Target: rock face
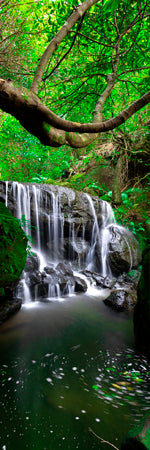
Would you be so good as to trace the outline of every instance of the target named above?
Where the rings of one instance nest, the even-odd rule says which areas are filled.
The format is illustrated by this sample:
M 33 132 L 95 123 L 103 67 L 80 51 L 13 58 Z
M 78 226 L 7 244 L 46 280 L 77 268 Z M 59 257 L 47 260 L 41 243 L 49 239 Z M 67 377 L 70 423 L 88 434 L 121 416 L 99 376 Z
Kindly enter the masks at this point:
M 136 340 L 138 346 L 143 346 L 149 349 L 150 337 L 150 243 L 145 249 L 142 256 L 142 270 L 140 279 L 138 284 L 137 291 L 137 302 L 135 306 L 134 313 L 134 332 Z
M 14 314 L 20 310 L 22 304 L 22 300 L 17 298 L 15 299 L 6 299 L 6 297 L 1 299 L 0 300 L 0 324 L 1 324 L 10 317 Z
M 19 225 L 18 221 L 14 218 L 6 206 L 0 201 L 0 288 L 13 288 L 17 283 L 24 268 L 27 254 L 26 253 L 27 240 L 26 236 L 24 232 Z

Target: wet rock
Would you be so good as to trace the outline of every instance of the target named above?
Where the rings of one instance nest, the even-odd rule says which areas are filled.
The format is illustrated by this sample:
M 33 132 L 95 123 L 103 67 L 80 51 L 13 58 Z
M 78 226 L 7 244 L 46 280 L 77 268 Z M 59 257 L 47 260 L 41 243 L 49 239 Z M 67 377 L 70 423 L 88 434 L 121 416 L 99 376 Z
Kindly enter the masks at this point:
M 38 271 L 40 266 L 40 259 L 39 257 L 35 252 L 34 255 L 30 254 L 30 256 L 28 253 L 25 266 L 25 271 L 28 272 L 34 271 Z
M 111 289 L 115 284 L 116 282 L 116 278 L 114 278 L 107 276 L 108 277 L 104 277 L 103 284 L 103 288 L 107 288 Z
M 26 280 L 26 284 L 30 287 L 35 285 L 41 283 L 41 282 L 43 279 L 42 274 L 37 271 L 34 272 L 28 273 L 27 272 Z M 46 278 L 46 273 L 45 276 Z
M 96 286 L 103 288 L 107 288 L 111 289 L 114 285 L 116 281 L 116 278 L 108 277 L 110 276 L 105 277 L 95 272 L 94 272 L 87 270 L 82 271 L 82 272 L 91 282 L 96 282 Z
M 116 310 L 121 311 L 125 310 L 129 311 L 133 311 L 135 305 L 136 299 L 136 293 L 132 293 L 132 294 L 126 291 L 122 290 L 114 292 L 112 292 L 111 295 L 104 300 L 104 303 L 109 306 Z
M 119 226 L 112 225 L 109 229 L 110 229 L 110 238 L 108 246 L 108 255 L 107 257 L 112 273 L 117 276 L 124 272 L 128 272 L 132 268 L 137 268 L 141 262 L 141 257 L 142 259 L 140 248 L 138 243 L 136 239 L 132 233 L 128 230 L 123 227 Z
M 82 279 L 78 277 L 74 277 L 75 287 L 75 292 L 86 292 L 87 288 L 87 284 L 86 284 L 85 280 Z
M 48 295 L 48 284 L 44 283 L 39 283 L 41 284 L 36 285 L 36 291 L 35 290 L 33 285 L 32 287 L 31 285 L 30 291 L 33 299 L 35 298 L 35 293 L 36 292 L 36 296 L 37 298 L 40 297 L 47 297 Z
M 2 323 L 13 315 L 20 310 L 22 303 L 22 299 L 17 298 L 15 299 L 8 299 L 4 298 L 6 299 L 1 300 L 0 305 L 0 324 Z
M 55 275 L 56 274 L 56 270 L 52 267 L 47 266 L 45 267 L 44 268 L 45 273 L 51 275 Z
M 87 269 L 85 270 L 83 270 L 79 273 L 81 273 L 87 277 L 88 279 L 92 281 L 96 281 L 96 284 L 100 286 L 103 286 L 104 280 L 105 277 L 104 277 L 98 273 Z
M 111 294 L 104 300 L 104 303 L 114 309 L 120 311 L 126 310 L 127 311 L 133 311 L 136 302 L 137 296 L 136 289 L 133 283 L 131 284 L 126 283 L 122 281 L 119 282 L 118 279 L 114 284 L 111 290 Z
M 57 273 L 62 274 L 66 276 L 66 275 L 73 276 L 73 272 L 71 267 L 69 263 L 67 264 L 63 263 L 59 262 L 61 263 L 58 263 L 55 269 Z

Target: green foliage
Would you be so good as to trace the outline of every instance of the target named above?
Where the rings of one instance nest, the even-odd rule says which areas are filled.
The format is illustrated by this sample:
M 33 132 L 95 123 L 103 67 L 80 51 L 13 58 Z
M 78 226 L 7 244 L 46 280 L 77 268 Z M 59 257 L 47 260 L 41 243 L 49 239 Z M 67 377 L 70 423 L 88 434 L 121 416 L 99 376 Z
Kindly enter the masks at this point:
M 79 33 L 75 35 L 79 22 L 74 26 L 52 56 L 46 69 L 39 94 L 42 101 L 63 118 L 84 122 L 91 122 L 96 103 L 101 93 L 105 91 L 108 74 L 112 73 L 112 67 L 115 63 L 118 34 L 124 33 L 136 16 L 140 7 L 143 12 L 141 17 L 134 25 L 122 38 L 120 42 L 120 55 L 114 89 L 104 104 L 103 113 L 103 120 L 111 118 L 142 95 L 149 89 L 150 76 L 148 46 L 150 29 L 149 24 L 149 2 L 145 0 L 130 1 L 126 0 L 103 0 L 91 7 L 85 16 Z M 105 168 L 110 157 L 112 161 L 112 166 L 116 164 L 121 149 L 114 145 L 114 154 L 105 159 L 92 144 L 83 154 L 79 149 L 75 150 L 73 155 L 68 147 L 64 146 L 60 149 L 55 149 L 41 145 L 37 139 L 32 136 L 20 126 L 17 120 L 1 112 L 0 135 L 0 178 L 6 180 L 16 180 L 22 182 L 57 183 L 63 180 L 65 185 L 97 195 L 111 202 L 112 194 L 111 187 L 107 187 L 107 179 L 105 185 L 93 178 L 86 170 L 93 160 Z M 60 29 L 75 8 L 80 4 L 80 0 L 60 0 L 24 2 L 17 3 L 13 0 L 8 2 L 4 0 L 1 12 L 1 52 L 3 59 L 0 70 L 0 76 L 26 87 L 30 87 L 37 64 L 48 43 Z M 116 211 L 116 217 L 119 222 L 128 227 L 141 239 L 143 247 L 146 238 L 144 222 L 148 220 L 148 209 L 150 209 L 149 188 L 150 182 L 149 169 L 150 165 L 149 154 L 149 144 L 145 145 L 143 137 L 148 139 L 149 131 L 148 119 L 149 115 L 149 106 L 137 113 L 119 128 L 119 132 L 129 136 L 128 145 L 124 147 L 130 168 L 129 179 L 134 188 L 126 189 L 122 192 L 122 203 Z M 134 185 L 140 178 L 144 179 L 141 183 L 141 191 Z M 118 130 L 113 132 L 113 139 L 118 135 Z M 108 133 L 106 139 L 112 138 L 112 134 Z
M 44 183 L 50 178 L 55 179 L 60 178 L 63 174 L 65 170 L 70 168 L 70 150 L 64 146 L 63 150 L 46 147 L 39 142 L 38 139 L 33 136 L 21 127 L 18 121 L 14 118 L 4 113 L 3 112 L 0 128 L 1 133 L 0 146 L 0 178 L 4 180 L 9 180 L 39 183 Z
M 9 211 L 4 204 L 0 202 L 0 252 L 1 256 L 0 263 L 0 287 L 4 288 L 10 285 L 18 280 L 25 265 L 26 259 L 26 254 L 27 238 L 23 230 L 21 229 L 17 219 L 13 217 Z
M 47 71 L 46 76 L 53 71 L 51 77 L 46 79 L 47 101 L 54 105 L 56 112 L 67 118 L 84 122 L 92 121 L 92 113 L 99 96 L 106 89 L 106 75 L 112 72 L 112 64 L 115 60 L 115 46 L 117 39 L 116 23 L 114 17 L 116 17 L 117 26 L 120 34 L 124 31 L 135 18 L 139 9 L 139 2 L 114 0 L 115 1 L 105 0 L 93 6 L 85 16 L 81 31 L 81 35 L 77 37 L 71 52 L 61 63 L 57 69 L 53 70 L 62 56 L 68 51 L 75 35 L 76 26 L 71 31 L 63 43 L 59 46 L 57 54 L 55 53 L 51 60 L 50 67 Z M 118 70 L 118 78 L 116 79 L 115 88 L 105 103 L 103 115 L 105 119 L 109 118 L 116 114 L 129 103 L 137 99 L 137 94 L 144 93 L 149 84 L 149 69 L 145 70 L 140 68 L 149 65 L 148 58 L 148 53 L 149 17 L 147 16 L 143 21 L 139 21 L 135 24 L 133 29 L 126 33 L 122 39 L 120 45 L 120 58 Z M 53 12 L 51 19 L 53 30 L 51 34 L 51 39 L 62 24 L 63 12 L 55 14 L 54 9 L 55 6 L 53 2 Z M 140 4 L 141 8 L 146 8 L 146 4 L 144 0 Z M 126 125 L 121 127 L 124 131 Z M 60 8 L 64 8 L 61 2 Z M 69 14 L 69 8 L 65 11 Z M 71 10 L 72 4 L 69 5 Z
M 120 57 L 115 87 L 105 103 L 103 113 L 105 120 L 113 116 L 129 103 L 135 100 L 148 89 L 150 79 L 148 46 L 149 38 L 149 2 L 145 0 L 132 1 L 126 0 L 104 0 L 92 6 L 85 15 L 79 35 L 75 35 L 78 23 L 71 30 L 57 48 L 50 61 L 44 75 L 44 82 L 40 94 L 41 98 L 62 117 L 69 118 L 76 121 L 92 121 L 92 113 L 99 96 L 106 89 L 106 76 L 112 72 L 112 66 L 115 62 L 116 53 L 115 49 L 118 33 L 123 33 L 135 18 L 141 7 L 142 15 L 135 23 L 134 27 L 123 36 L 120 43 Z M 37 2 L 22 2 L 18 3 L 14 0 L 4 1 L 1 22 L 3 64 L 0 69 L 0 76 L 18 82 L 22 85 L 29 87 L 39 60 L 48 43 L 60 29 L 70 15 L 81 2 L 77 0 L 56 0 Z M 136 126 L 137 114 L 134 120 L 134 127 Z M 76 37 L 73 47 L 71 48 L 74 37 Z M 128 124 L 120 127 L 124 130 Z M 132 118 L 129 123 L 132 124 Z

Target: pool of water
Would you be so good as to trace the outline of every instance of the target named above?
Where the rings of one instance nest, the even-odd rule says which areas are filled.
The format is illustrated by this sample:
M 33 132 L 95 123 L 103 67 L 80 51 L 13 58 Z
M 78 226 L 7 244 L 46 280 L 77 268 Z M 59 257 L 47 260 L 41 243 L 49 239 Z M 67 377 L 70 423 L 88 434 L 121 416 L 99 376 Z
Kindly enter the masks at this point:
M 60 301 L 50 301 L 46 303 L 35 303 L 23 306 L 20 312 L 0 327 L 0 383 L 1 387 L 0 406 L 0 449 L 7 450 L 20 450 L 31 449 L 42 450 L 73 449 L 104 449 L 112 448 L 106 443 L 102 443 L 99 437 L 113 444 L 116 448 L 120 448 L 121 442 L 127 432 L 150 409 L 150 366 L 146 356 L 137 353 L 134 347 L 132 316 L 128 314 L 114 312 L 105 305 L 101 299 L 80 295 Z

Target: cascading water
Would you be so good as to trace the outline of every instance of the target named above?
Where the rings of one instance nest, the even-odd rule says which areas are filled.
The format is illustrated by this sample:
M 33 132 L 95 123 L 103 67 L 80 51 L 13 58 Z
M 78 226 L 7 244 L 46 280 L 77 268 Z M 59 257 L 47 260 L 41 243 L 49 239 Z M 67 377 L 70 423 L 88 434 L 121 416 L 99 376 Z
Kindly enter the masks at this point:
M 107 202 L 97 199 L 93 199 L 88 195 L 82 193 L 82 200 L 80 193 L 75 193 L 71 189 L 67 189 L 55 186 L 38 185 L 30 184 L 23 184 L 16 182 L 3 182 L 3 192 L 6 204 L 14 215 L 20 220 L 26 233 L 30 238 L 31 244 L 31 251 L 35 254 L 32 265 L 32 260 L 30 263 L 30 269 L 26 268 L 18 289 L 22 289 L 22 294 L 24 301 L 35 300 L 39 297 L 59 297 L 62 295 L 71 294 L 75 291 L 86 291 L 89 280 L 86 286 L 85 280 L 85 276 L 78 272 L 82 270 L 95 271 L 104 277 L 111 274 L 107 258 L 108 248 L 111 236 L 111 225 L 116 226 L 115 221 L 114 214 L 111 207 Z M 78 207 L 76 203 L 75 195 L 78 195 Z M 67 267 L 64 274 L 64 262 Z
M 101 272 L 102 276 L 105 276 L 111 273 L 109 266 L 107 262 L 107 252 L 108 246 L 110 239 L 110 224 L 115 223 L 115 219 L 113 211 L 110 204 L 104 201 L 103 200 L 101 204 L 102 206 L 102 211 L 101 218 L 102 216 L 102 221 L 101 228 L 99 225 L 97 216 L 92 199 L 88 194 L 86 194 L 91 208 L 94 219 L 94 224 L 92 232 L 91 245 L 91 249 L 87 257 L 88 268 L 92 269 L 91 265 L 93 260 L 93 255 L 96 245 L 100 246 L 99 247 L 101 258 Z

